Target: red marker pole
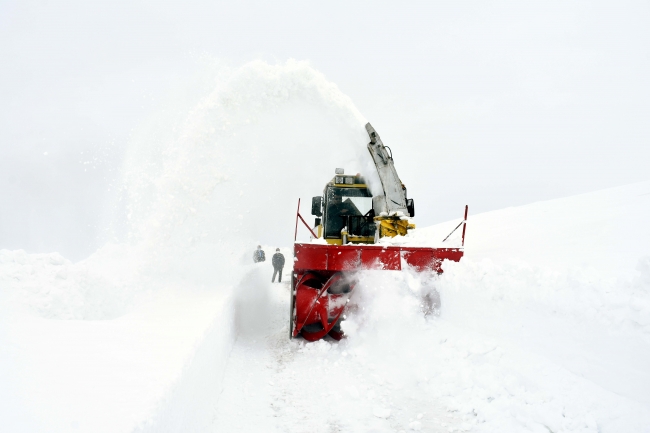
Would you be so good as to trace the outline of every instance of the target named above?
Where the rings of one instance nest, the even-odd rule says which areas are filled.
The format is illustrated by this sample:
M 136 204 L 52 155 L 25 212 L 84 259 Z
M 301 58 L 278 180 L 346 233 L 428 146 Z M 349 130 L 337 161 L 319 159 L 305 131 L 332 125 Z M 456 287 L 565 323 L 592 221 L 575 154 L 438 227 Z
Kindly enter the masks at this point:
M 462 235 L 462 245 L 464 248 L 464 243 L 466 228 L 466 224 L 468 213 L 468 206 L 467 204 L 465 208 L 464 219 L 464 223 Z
M 318 237 L 309 226 L 300 214 L 298 214 L 298 215 L 300 219 L 303 223 L 305 226 L 310 232 L 314 238 L 318 238 Z
M 297 231 L 299 214 L 300 202 L 300 197 L 298 201 L 298 206 L 296 216 L 295 230 L 294 237 L 294 242 L 296 241 L 297 237 Z

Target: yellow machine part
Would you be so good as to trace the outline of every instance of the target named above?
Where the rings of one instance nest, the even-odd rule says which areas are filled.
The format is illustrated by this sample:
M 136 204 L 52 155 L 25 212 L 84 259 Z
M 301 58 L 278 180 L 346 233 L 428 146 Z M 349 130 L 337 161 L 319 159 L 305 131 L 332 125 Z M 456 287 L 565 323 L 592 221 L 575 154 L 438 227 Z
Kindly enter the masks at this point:
M 409 230 L 415 228 L 415 224 L 409 224 L 408 220 L 402 220 L 398 218 L 392 217 L 377 217 L 374 219 L 380 221 L 379 230 L 379 237 L 394 237 L 399 235 L 401 236 L 405 236 Z
M 375 217 L 375 221 L 380 221 L 379 230 L 379 237 L 394 237 L 399 235 L 402 236 L 406 235 L 408 231 L 415 228 L 415 224 L 410 224 L 407 220 L 403 220 L 398 217 Z M 374 244 L 374 237 L 350 236 L 345 232 L 347 243 L 358 244 Z M 325 239 L 328 244 L 335 245 L 342 245 L 343 243 L 342 238 L 330 238 Z M 316 232 L 319 238 L 323 238 L 323 224 L 316 226 Z

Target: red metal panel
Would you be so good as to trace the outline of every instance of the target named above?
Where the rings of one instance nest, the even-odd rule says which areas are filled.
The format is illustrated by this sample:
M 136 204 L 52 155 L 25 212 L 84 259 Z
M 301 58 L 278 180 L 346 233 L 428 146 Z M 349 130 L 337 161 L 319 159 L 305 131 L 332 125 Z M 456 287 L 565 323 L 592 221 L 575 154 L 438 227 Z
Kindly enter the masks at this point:
M 438 248 L 434 250 L 436 258 L 441 261 L 446 259 L 452 261 L 459 262 L 462 257 L 464 253 L 462 249 L 454 248 Z
M 364 247 L 361 251 L 361 269 L 401 270 L 400 249 L 399 247 Z
M 295 243 L 294 248 L 295 256 L 294 267 L 295 271 L 331 271 L 329 272 L 369 269 L 402 270 L 401 260 L 418 271 L 431 271 L 442 272 L 440 265 L 443 260 L 459 261 L 463 255 L 463 249 L 452 248 L 400 247 L 396 246 L 350 245 L 341 246 L 337 245 L 307 244 Z
M 429 248 L 402 248 L 402 256 L 407 264 L 417 270 L 417 271 L 436 270 L 436 257 L 433 249 Z
M 335 271 L 356 270 L 360 269 L 360 247 L 356 246 L 343 246 L 333 245 L 328 248 L 328 259 L 327 268 L 331 271 Z
M 402 247 L 403 257 L 406 263 L 418 271 L 432 270 L 440 273 L 442 272 L 441 265 L 442 261 L 445 259 L 458 262 L 463 255 L 463 251 L 461 249 L 453 248 L 430 248 Z
M 295 270 L 327 270 L 327 245 L 309 244 L 304 244 L 296 243 L 294 246 L 294 252 L 295 256 L 294 265 Z

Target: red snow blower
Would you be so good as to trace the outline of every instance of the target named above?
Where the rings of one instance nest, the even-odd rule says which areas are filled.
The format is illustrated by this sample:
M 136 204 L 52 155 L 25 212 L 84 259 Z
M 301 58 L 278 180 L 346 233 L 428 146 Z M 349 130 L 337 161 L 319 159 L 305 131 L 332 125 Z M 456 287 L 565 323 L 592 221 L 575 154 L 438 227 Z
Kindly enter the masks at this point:
M 312 199 L 312 215 L 316 216 L 314 232 L 300 214 L 300 200 L 296 220 L 296 237 L 299 219 L 307 227 L 313 238 L 311 243 L 294 243 L 294 261 L 290 308 L 290 338 L 301 336 L 308 341 L 316 341 L 328 335 L 337 340 L 342 338 L 341 322 L 355 284 L 357 272 L 363 270 L 399 270 L 410 268 L 419 272 L 442 273 L 441 264 L 443 260 L 459 261 L 463 255 L 463 251 L 467 216 L 467 205 L 463 220 L 451 233 L 463 226 L 461 248 L 408 247 L 379 243 L 380 238 L 402 236 L 415 227 L 410 220 L 414 215 L 414 200 L 408 199 L 406 189 L 400 180 L 395 169 L 392 156 L 372 126 L 368 122 L 366 129 L 370 137 L 368 148 L 375 164 L 384 193 L 373 197 L 363 177 L 359 175 L 346 175 L 342 169 L 337 169 L 334 177 L 325 187 L 323 195 Z

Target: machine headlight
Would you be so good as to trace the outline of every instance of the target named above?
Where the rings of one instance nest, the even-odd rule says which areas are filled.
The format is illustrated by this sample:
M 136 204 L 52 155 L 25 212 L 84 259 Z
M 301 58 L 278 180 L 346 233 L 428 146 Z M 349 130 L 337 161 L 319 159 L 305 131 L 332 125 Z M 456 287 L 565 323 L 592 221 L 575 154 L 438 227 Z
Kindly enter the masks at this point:
M 346 177 L 345 180 L 345 184 L 349 184 L 350 185 L 354 184 L 354 178 L 352 177 Z
M 335 179 L 335 183 L 338 184 L 343 184 L 344 182 L 344 177 L 342 176 L 336 176 Z

